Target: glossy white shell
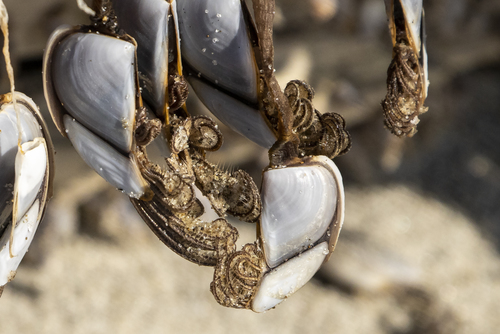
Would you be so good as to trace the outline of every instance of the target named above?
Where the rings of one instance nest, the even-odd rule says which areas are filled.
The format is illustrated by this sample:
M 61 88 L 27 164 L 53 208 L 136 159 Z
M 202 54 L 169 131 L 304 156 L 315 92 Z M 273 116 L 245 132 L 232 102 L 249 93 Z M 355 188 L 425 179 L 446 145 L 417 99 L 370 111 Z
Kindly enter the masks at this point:
M 117 16 L 119 26 L 123 29 L 136 40 L 138 45 L 137 52 L 139 70 L 141 74 L 141 79 L 145 83 L 143 92 L 143 96 L 149 103 L 157 115 L 162 115 L 165 102 L 165 94 L 167 89 L 168 77 L 168 29 L 169 9 L 171 5 L 166 0 L 113 0 L 113 7 Z
M 0 232 L 3 225 L 10 222 L 6 221 L 12 212 L 12 200 L 14 188 L 15 172 L 15 161 L 18 149 L 18 132 L 16 120 L 16 113 L 12 103 L 6 103 L 1 106 L 0 113 L 0 204 Z M 20 113 L 22 133 L 21 142 L 26 142 L 42 136 L 42 132 L 36 119 L 25 105 L 18 103 Z
M 263 312 L 274 307 L 299 289 L 309 281 L 317 271 L 325 259 L 329 252 L 328 242 L 324 242 L 281 265 L 265 274 L 254 298 L 252 302 L 252 310 L 256 312 Z
M 263 147 L 269 148 L 276 142 L 276 137 L 267 124 L 265 119 L 259 111 L 249 106 L 213 87 L 205 83 L 200 79 L 189 76 L 188 80 L 199 98 L 218 119 L 235 131 Z
M 242 9 L 240 0 L 189 0 L 180 2 L 178 6 L 179 26 L 180 30 L 182 55 L 185 60 L 189 64 L 205 78 L 235 95 L 253 104 L 257 103 L 257 69 L 251 44 Z
M 43 137 L 37 137 L 32 141 L 26 142 L 21 145 L 22 151 L 18 151 L 15 162 L 15 167 L 16 173 L 15 178 L 14 197 L 17 202 L 17 208 L 16 217 L 22 217 L 32 205 L 39 193 L 42 187 L 42 183 L 47 173 L 47 166 L 48 156 L 46 143 Z
M 142 177 L 138 168 L 131 157 L 125 156 L 119 152 L 113 147 L 103 140 L 88 130 L 76 120 L 65 114 L 64 119 L 64 125 L 66 129 L 68 137 L 79 154 L 89 166 L 95 170 L 99 175 L 112 185 L 126 193 L 129 197 L 139 198 L 144 194 L 147 188 L 147 183 Z
M 86 163 L 111 184 L 131 197 L 140 198 L 147 189 L 147 183 L 142 177 L 131 152 L 132 148 L 136 106 L 138 102 L 135 51 L 135 42 L 126 35 L 120 39 L 96 33 L 83 33 L 81 28 L 60 27 L 51 35 L 44 57 L 44 93 L 53 119 L 60 132 L 69 138 Z
M 0 237 L 0 287 L 12 280 L 20 263 L 27 251 L 32 241 L 37 228 L 40 221 L 43 209 L 40 206 L 40 201 L 36 200 L 25 215 L 19 220 L 15 229 L 12 247 L 13 258 L 10 255 L 9 249 L 10 247 L 10 243 L 9 239 L 11 234 L 12 225 L 11 223 Z
M 28 249 L 44 212 L 46 204 L 52 193 L 51 184 L 53 169 L 53 153 L 52 144 L 45 125 L 38 109 L 33 100 L 21 93 L 15 92 L 18 114 L 14 108 L 11 92 L 0 97 L 2 101 L 0 109 L 0 196 L 2 200 L 0 204 L 0 287 L 12 280 L 20 263 Z M 19 128 L 17 122 L 17 114 L 20 118 Z M 21 130 L 21 137 L 18 136 L 18 129 Z M 10 239 L 12 235 L 12 244 Z
M 129 42 L 108 36 L 89 33 L 74 33 L 63 39 L 55 49 L 52 60 L 52 68 L 53 84 L 58 97 L 68 113 L 88 128 L 124 153 L 131 151 L 133 126 L 135 118 L 135 96 L 136 90 L 135 83 L 135 46 Z
M 333 224 L 341 225 L 343 220 L 343 187 L 340 174 L 334 163 L 326 157 L 318 156 L 315 163 L 277 169 L 269 169 L 264 172 L 261 196 L 262 200 L 261 233 L 266 261 L 269 267 L 273 268 L 304 250 L 324 236 L 328 228 Z

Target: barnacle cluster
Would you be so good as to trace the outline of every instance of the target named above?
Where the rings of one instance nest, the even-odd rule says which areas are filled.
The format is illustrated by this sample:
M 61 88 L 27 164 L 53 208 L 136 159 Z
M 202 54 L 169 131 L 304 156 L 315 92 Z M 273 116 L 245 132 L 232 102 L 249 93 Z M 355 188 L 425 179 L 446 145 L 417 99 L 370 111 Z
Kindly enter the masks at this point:
M 211 290 L 218 302 L 224 306 L 251 309 L 260 312 L 273 307 L 305 284 L 334 249 L 343 220 L 344 200 L 341 176 L 331 159 L 349 151 L 350 138 L 341 115 L 334 113 L 321 114 L 313 106 L 314 91 L 306 82 L 292 80 L 283 91 L 274 76 L 272 30 L 275 1 L 253 0 L 253 19 L 244 1 L 219 1 L 184 2 L 178 10 L 176 1 L 113 0 L 114 11 L 109 0 L 95 0 L 91 26 L 58 29 L 51 38 L 44 59 L 46 96 L 50 111 L 61 133 L 69 138 L 87 163 L 112 184 L 127 193 L 137 212 L 162 242 L 182 257 L 194 263 L 215 268 Z M 275 188 L 293 188 L 288 193 L 304 204 L 309 200 L 316 208 L 302 217 L 302 208 L 280 205 L 264 211 L 263 201 L 275 202 L 282 192 L 264 187 L 262 195 L 250 175 L 242 170 L 228 171 L 206 160 L 206 152 L 219 150 L 223 142 L 223 135 L 211 117 L 190 115 L 185 104 L 188 93 L 188 80 L 201 100 L 217 115 L 243 134 L 269 149 L 270 165 L 264 172 L 264 183 L 274 182 Z M 258 224 L 258 240 L 237 250 L 238 231 L 225 219 L 228 214 L 246 222 Z M 165 165 L 156 164 L 148 155 L 148 147 L 157 137 L 166 148 Z M 284 242 L 269 237 L 278 218 L 293 225 L 283 233 Z M 282 285 L 276 298 L 268 298 L 269 289 L 258 291 L 261 284 Z M 115 99 L 120 108 L 111 111 L 98 103 L 96 94 L 104 100 Z M 290 274 L 289 265 L 308 273 L 283 280 L 275 272 Z M 220 40 L 196 32 L 204 25 L 221 33 Z M 98 86 L 93 96 L 79 89 L 79 85 Z M 232 61 L 241 63 L 248 78 L 232 68 Z M 144 15 L 127 19 L 132 7 Z M 126 89 L 114 90 L 115 80 L 122 80 Z M 119 132 L 113 126 L 117 113 L 121 119 Z M 225 10 L 224 14 L 208 15 L 213 10 Z M 147 34 L 160 37 L 153 44 Z M 239 16 L 238 20 L 223 20 L 227 16 Z M 201 19 L 204 23 L 193 27 L 192 23 Z M 100 122 L 100 117 L 107 117 L 110 122 Z M 228 62 L 208 59 L 206 55 Z M 184 48 L 181 56 L 181 33 Z M 297 181 L 299 176 L 310 183 Z M 103 70 L 117 77 L 102 74 Z M 230 34 L 223 43 L 224 34 Z

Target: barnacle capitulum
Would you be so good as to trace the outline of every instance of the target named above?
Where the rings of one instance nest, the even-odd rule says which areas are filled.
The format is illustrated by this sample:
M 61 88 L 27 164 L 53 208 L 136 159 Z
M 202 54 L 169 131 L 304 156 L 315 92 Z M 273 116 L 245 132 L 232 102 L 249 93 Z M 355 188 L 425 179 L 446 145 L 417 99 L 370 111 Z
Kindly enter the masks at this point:
M 264 172 L 262 192 L 261 192 L 263 208 L 259 231 L 268 270 L 263 275 L 262 282 L 252 303 L 252 311 L 261 312 L 274 307 L 307 283 L 335 248 L 344 218 L 344 192 L 342 178 L 336 165 L 328 158 L 322 155 L 306 158 L 296 165 L 291 165 L 284 168 L 270 168 Z
M 259 105 L 259 101 L 261 93 L 259 68 L 251 39 L 253 26 L 244 2 L 227 0 L 215 1 L 204 0 L 200 1 L 184 1 L 178 6 L 179 22 L 182 56 L 188 74 L 187 78 L 199 98 L 216 117 L 232 129 L 263 147 L 270 148 L 277 139 L 277 135 L 270 125 Z
M 184 103 L 187 95 L 184 76 L 200 99 L 217 118 L 237 132 L 264 147 L 270 148 L 276 140 L 277 136 L 260 110 L 258 103 L 259 78 L 257 65 L 252 45 L 249 38 L 248 15 L 245 5 L 238 1 L 188 1 L 144 0 L 112 0 L 119 26 L 138 41 L 139 70 L 141 75 L 141 83 L 144 88 L 144 97 L 160 117 L 161 111 L 168 115 L 168 110 L 177 108 Z
M 382 103 L 385 119 L 385 124 L 394 135 L 412 137 L 417 131 L 416 127 L 419 122 L 419 115 L 428 110 L 424 105 L 428 90 L 428 80 L 427 55 L 425 41 L 425 30 L 424 13 L 421 0 L 385 0 L 386 8 L 393 45 L 393 59 L 388 69 L 387 88 L 387 94 Z
M 223 0 L 216 1 L 206 0 L 189 0 L 179 2 L 178 9 L 182 56 L 185 63 L 192 67 L 193 71 L 199 71 L 201 77 L 223 89 L 241 98 L 250 104 L 257 105 L 258 101 L 258 70 L 251 42 L 244 11 L 246 7 L 239 1 Z
M 120 37 L 94 27 L 79 26 L 79 27 L 60 27 L 51 35 L 44 56 L 44 90 L 47 103 L 53 119 L 60 133 L 69 139 L 87 164 L 112 185 L 133 197 L 139 198 L 148 195 L 149 189 L 147 183 L 142 176 L 136 161 L 134 132 L 136 112 L 142 108 L 138 85 L 136 53 L 136 45 L 134 40 L 126 35 Z
M 251 38 L 253 26 L 245 3 L 240 1 L 223 0 L 217 1 L 204 0 L 200 1 L 184 1 L 178 5 L 179 22 L 182 56 L 185 67 L 188 74 L 187 78 L 197 96 L 216 117 L 232 129 L 263 147 L 270 148 L 277 139 L 277 135 L 270 125 L 259 105 L 259 101 L 261 93 L 259 68 Z
M 5 94 L 0 97 L 0 171 L 0 235 L 0 293 L 5 284 L 14 278 L 17 269 L 28 249 L 33 239 L 38 226 L 44 214 L 47 202 L 52 195 L 52 181 L 54 169 L 54 153 L 51 140 L 46 126 L 36 105 L 30 98 L 19 92 Z M 16 100 L 16 107 L 14 107 L 13 96 Z M 17 121 L 19 117 L 19 125 Z
M 8 14 L 4 3 L 0 0 L 0 27 L 4 36 L 4 45 L 3 50 L 11 92 L 0 96 L 0 297 L 5 285 L 13 279 L 20 263 L 28 250 L 38 226 L 44 215 L 47 202 L 52 196 L 52 182 L 54 174 L 54 151 L 48 130 L 38 108 L 32 99 L 22 93 L 15 91 L 14 75 L 9 52 Z
M 259 242 L 245 245 L 241 251 L 235 251 L 234 244 L 229 243 L 221 247 L 219 261 L 216 267 L 211 289 L 217 301 L 224 306 L 251 309 L 256 312 L 263 312 L 274 307 L 306 284 L 333 251 L 344 219 L 344 195 L 341 175 L 336 166 L 330 159 L 347 152 L 350 147 L 350 139 L 342 117 L 337 114 L 321 114 L 315 111 L 311 101 L 315 93 L 305 82 L 293 81 L 282 92 L 273 74 L 272 39 L 272 20 L 274 13 L 274 1 L 258 1 L 254 2 L 257 32 L 261 45 L 258 57 L 263 65 L 261 79 L 264 96 L 260 102 L 266 115 L 273 115 L 275 121 L 273 126 L 278 138 L 269 151 L 270 165 L 264 172 L 261 194 L 263 208 L 258 230 Z M 305 149 L 317 156 L 305 156 Z M 329 153 L 325 157 L 322 152 Z
M 299 164 L 287 166 L 286 168 L 272 168 L 265 171 L 263 175 L 263 186 L 261 192 L 263 207 L 260 230 L 267 264 L 272 268 L 315 244 L 319 239 L 332 229 L 332 224 L 335 225 L 335 239 L 340 231 L 343 215 L 344 199 L 341 175 L 334 163 L 325 156 L 315 156 L 306 159 Z

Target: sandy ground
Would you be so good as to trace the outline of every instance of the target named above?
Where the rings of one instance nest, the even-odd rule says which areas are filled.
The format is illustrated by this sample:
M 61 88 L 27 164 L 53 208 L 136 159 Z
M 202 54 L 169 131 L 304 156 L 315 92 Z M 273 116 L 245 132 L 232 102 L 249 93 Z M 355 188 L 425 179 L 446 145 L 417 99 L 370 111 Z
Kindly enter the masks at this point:
M 231 333 L 235 331 L 243 333 L 316 333 L 494 333 L 500 324 L 497 314 L 500 304 L 500 261 L 492 244 L 484 240 L 470 219 L 430 197 L 404 186 L 352 188 L 347 190 L 347 209 L 349 213 L 339 248 L 317 278 L 277 308 L 264 314 L 222 308 L 215 303 L 208 289 L 213 270 L 191 264 L 176 256 L 159 242 L 140 222 L 126 200 L 109 193 L 105 196 L 114 198 L 107 209 L 105 230 L 93 236 L 76 234 L 57 240 L 47 253 L 42 265 L 37 267 L 21 266 L 15 281 L 4 292 L 0 306 L 2 333 L 134 333 L 138 332 L 155 333 Z M 251 238 L 254 232 L 251 226 L 240 224 L 238 228 L 245 238 Z M 100 182 L 91 174 L 86 182 Z
M 264 314 L 223 308 L 215 302 L 209 290 L 214 270 L 187 263 L 161 244 L 140 220 L 126 198 L 112 188 L 86 167 L 67 141 L 54 131 L 57 172 L 55 193 L 42 226 L 14 281 L 6 287 L 0 302 L 0 333 L 251 333 L 427 333 L 497 333 L 500 326 L 498 311 L 500 307 L 500 148 L 500 6 L 494 1 L 456 1 L 452 7 L 446 0 L 435 1 L 427 7 L 430 80 L 428 113 L 422 116 L 419 133 L 410 140 L 396 140 L 383 129 L 380 102 L 385 94 L 385 76 L 391 53 L 381 1 L 315 0 L 304 7 L 304 1 L 282 0 L 278 12 L 280 21 L 276 33 L 276 60 L 280 82 L 297 78 L 308 80 L 316 88 L 315 107 L 323 112 L 334 111 L 344 114 L 353 138 L 353 150 L 335 161 L 344 175 L 346 190 L 346 218 L 337 249 L 330 260 L 311 282 L 277 308 Z M 86 17 L 75 12 L 73 1 L 54 0 L 43 2 L 12 0 L 5 2 L 11 13 L 13 54 L 16 58 L 17 89 L 31 96 L 49 119 L 41 88 L 41 51 L 51 30 L 60 23 L 86 22 Z M 221 152 L 211 156 L 212 161 L 247 169 L 257 180 L 266 162 L 266 152 L 224 129 L 226 143 Z M 235 223 L 241 235 L 240 243 L 252 241 L 255 236 L 254 226 Z M 328 10 L 316 10 L 335 3 L 334 18 L 327 18 Z

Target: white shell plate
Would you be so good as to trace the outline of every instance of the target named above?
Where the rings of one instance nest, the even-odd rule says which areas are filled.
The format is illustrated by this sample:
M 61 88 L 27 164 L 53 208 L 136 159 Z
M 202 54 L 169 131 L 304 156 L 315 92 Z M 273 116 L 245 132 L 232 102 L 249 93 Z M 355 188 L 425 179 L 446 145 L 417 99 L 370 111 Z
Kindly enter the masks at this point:
M 110 143 L 123 152 L 130 152 L 132 141 L 132 134 L 135 116 L 135 96 L 136 92 L 135 81 L 135 46 L 131 43 L 108 36 L 89 33 L 76 33 L 65 38 L 55 50 L 52 66 L 54 86 L 60 101 L 71 115 L 93 132 Z
M 15 178 L 14 197 L 14 201 L 17 202 L 17 208 L 16 217 L 21 217 L 28 211 L 41 189 L 42 183 L 47 172 L 47 164 L 48 156 L 46 143 L 44 138 L 38 137 L 32 141 L 21 144 L 22 151 L 18 151 L 15 161 L 15 169 L 16 173 Z
M 12 247 L 12 252 L 15 257 L 10 257 L 10 243 L 9 239 L 11 234 L 12 224 L 9 225 L 2 236 L 0 236 L 0 286 L 4 285 L 14 278 L 15 273 L 28 248 L 32 241 L 40 220 L 42 209 L 40 206 L 39 200 L 36 200 L 25 215 L 19 220 L 15 229 Z
M 262 201 L 261 232 L 267 264 L 272 268 L 298 253 L 321 238 L 326 232 L 334 218 L 337 206 L 337 182 L 331 171 L 320 165 L 310 165 L 301 167 L 289 167 L 278 169 L 271 169 L 264 172 L 261 195 Z M 323 157 L 325 162 L 335 166 L 330 159 Z
M 299 289 L 311 279 L 320 267 L 326 256 L 329 252 L 328 243 L 324 242 L 305 252 L 272 270 L 264 275 L 260 286 L 252 302 L 252 310 L 256 312 L 263 312 L 274 307 Z
M 240 0 L 191 0 L 178 3 L 178 10 L 182 57 L 197 71 L 214 83 L 251 103 L 257 103 L 257 69 L 245 22 Z
M 165 93 L 167 88 L 168 54 L 168 19 L 170 4 L 164 0 L 113 0 L 113 7 L 117 16 L 119 26 L 123 29 L 136 40 L 138 45 L 137 50 L 138 64 L 140 73 L 146 78 L 146 84 L 143 92 L 143 96 L 151 105 L 157 115 L 163 114 L 163 108 L 165 100 Z
M 140 198 L 144 193 L 147 187 L 147 182 L 143 179 L 137 166 L 128 156 L 123 155 L 110 145 L 88 130 L 78 122 L 66 114 L 64 117 L 64 124 L 69 138 L 75 148 L 86 163 L 108 182 L 131 197 Z
M 12 103 L 2 104 L 0 112 L 0 204 L 0 228 L 7 217 L 12 213 L 12 200 L 14 188 L 15 174 L 15 161 L 18 148 L 18 134 L 16 113 Z M 37 137 L 41 137 L 43 134 L 36 119 L 25 105 L 18 103 L 21 121 L 21 129 L 23 129 L 21 139 L 22 143 L 32 140 Z

